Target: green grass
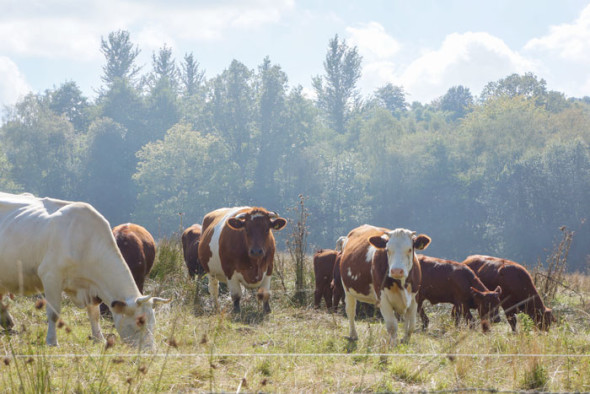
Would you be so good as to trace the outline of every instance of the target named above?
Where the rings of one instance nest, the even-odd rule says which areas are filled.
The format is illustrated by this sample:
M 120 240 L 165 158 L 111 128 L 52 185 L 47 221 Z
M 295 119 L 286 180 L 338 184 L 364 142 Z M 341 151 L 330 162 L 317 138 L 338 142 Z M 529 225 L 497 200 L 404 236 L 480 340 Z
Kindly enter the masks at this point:
M 348 321 L 342 314 L 332 314 L 312 308 L 310 291 L 307 307 L 297 308 L 292 305 L 293 280 L 289 267 L 284 267 L 285 289 L 276 276 L 273 281 L 272 314 L 266 317 L 252 292 L 245 292 L 240 317 L 230 314 L 232 304 L 227 293 L 221 296 L 222 313 L 215 313 L 204 283 L 199 288 L 189 280 L 183 262 L 170 251 L 165 251 L 168 265 L 146 284 L 147 293 L 173 298 L 173 302 L 157 309 L 156 350 L 138 355 L 136 350 L 121 343 L 111 321 L 101 319 L 103 332 L 117 337 L 113 347 L 89 340 L 90 329 L 85 310 L 78 309 L 65 299 L 62 310 L 65 326 L 58 330 L 59 347 L 45 347 L 46 321 L 45 311 L 34 309 L 35 299 L 18 296 L 10 307 L 16 322 L 16 333 L 0 335 L 0 391 L 45 392 L 156 392 L 212 391 L 319 392 L 456 390 L 471 388 L 493 390 L 590 391 L 590 318 L 580 297 L 561 296 L 556 300 L 568 303 L 552 305 L 559 313 L 560 323 L 546 334 L 528 325 L 525 317 L 519 316 L 519 332 L 513 333 L 505 321 L 495 325 L 488 334 L 462 327 L 455 328 L 450 317 L 450 307 L 425 305 L 432 324 L 427 331 L 416 330 L 409 344 L 391 348 L 384 325 L 374 318 L 357 321 L 359 341 L 348 341 Z M 580 294 L 588 294 L 590 289 L 579 285 Z M 576 283 L 590 283 L 577 277 Z M 565 354 L 571 357 L 552 356 Z

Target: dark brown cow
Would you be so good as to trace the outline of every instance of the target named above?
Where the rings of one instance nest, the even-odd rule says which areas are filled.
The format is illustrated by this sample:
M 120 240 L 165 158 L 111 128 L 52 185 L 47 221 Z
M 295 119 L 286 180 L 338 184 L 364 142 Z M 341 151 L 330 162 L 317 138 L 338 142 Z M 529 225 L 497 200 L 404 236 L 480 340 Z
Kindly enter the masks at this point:
M 204 274 L 205 272 L 198 258 L 198 248 L 201 235 L 201 224 L 193 224 L 184 231 L 182 235 L 182 240 L 184 260 L 188 270 L 189 275 L 193 280 L 196 275 L 200 276 Z
M 242 293 L 241 285 L 250 288 L 258 288 L 258 299 L 263 301 L 264 313 L 270 313 L 270 280 L 273 269 L 273 262 L 275 250 L 275 241 L 271 230 L 280 230 L 284 228 L 287 222 L 276 214 L 263 208 L 242 207 L 222 208 L 208 213 L 203 220 L 201 241 L 198 250 L 199 260 L 209 277 L 209 289 L 218 310 L 219 281 L 227 283 L 234 305 L 234 312 L 239 313 L 241 308 L 239 304 Z
M 126 262 L 130 269 L 139 291 L 143 293 L 143 288 L 145 279 L 151 270 L 155 259 L 156 251 L 156 244 L 151 234 L 143 227 L 136 224 L 129 223 L 116 226 L 112 230 L 118 247 Z
M 332 308 L 333 294 L 332 283 L 334 279 L 334 271 L 338 253 L 334 250 L 328 249 L 320 249 L 313 254 L 313 263 L 315 278 L 314 305 L 315 308 L 319 308 L 323 297 L 327 307 L 330 311 Z
M 463 263 L 471 268 L 488 288 L 492 288 L 499 285 L 502 289 L 501 304 L 512 330 L 516 331 L 516 313 L 523 312 L 530 316 L 539 329 L 549 330 L 551 323 L 556 321 L 551 309 L 545 306 L 534 284 L 531 276 L 524 266 L 509 260 L 490 256 L 478 255 L 471 255 Z
M 493 291 L 489 291 L 472 270 L 466 265 L 450 260 L 446 260 L 418 254 L 422 275 L 422 281 L 418 296 L 418 308 L 422 321 L 423 328 L 428 328 L 429 320 L 423 308 L 423 301 L 428 300 L 431 304 L 446 303 L 454 304 L 455 316 L 455 324 L 459 325 L 462 316 L 472 327 L 473 319 L 470 310 L 477 308 L 481 319 L 495 322 L 499 322 L 498 310 L 500 303 L 501 288 L 499 286 Z M 482 328 L 486 330 L 488 325 L 483 324 Z
M 351 231 L 348 235 L 342 254 L 340 264 L 340 273 L 346 297 L 346 311 L 350 326 L 350 338 L 354 339 L 358 338 L 354 322 L 357 300 L 378 305 L 386 325 L 387 330 L 391 337 L 392 342 L 397 343 L 397 320 L 395 316 L 395 312 L 405 316 L 405 336 L 404 341 L 408 341 L 414 329 L 417 309 L 416 295 L 420 287 L 421 277 L 420 266 L 415 254 L 415 250 L 423 250 L 430 244 L 430 238 L 422 234 L 416 236 L 415 232 L 405 229 L 390 230 L 367 225 L 363 225 Z

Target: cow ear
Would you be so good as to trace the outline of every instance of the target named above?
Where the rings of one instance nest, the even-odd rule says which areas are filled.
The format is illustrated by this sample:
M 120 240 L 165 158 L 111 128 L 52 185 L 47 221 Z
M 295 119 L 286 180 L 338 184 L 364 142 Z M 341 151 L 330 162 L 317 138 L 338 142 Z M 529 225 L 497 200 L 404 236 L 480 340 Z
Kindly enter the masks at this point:
M 278 219 L 271 220 L 271 228 L 277 231 L 281 230 L 286 226 L 287 222 L 285 219 L 281 218 L 276 218 Z
M 373 236 L 369 238 L 369 243 L 375 247 L 379 249 L 382 249 L 386 247 L 388 241 L 387 239 L 382 237 L 383 236 Z
M 111 308 L 114 313 L 123 314 L 127 305 L 125 302 L 116 300 L 111 303 Z
M 500 295 L 502 294 L 502 288 L 499 286 L 498 285 L 494 291 Z
M 236 218 L 229 218 L 227 221 L 228 226 L 233 229 L 235 230 L 239 230 L 243 228 L 246 222 Z
M 415 249 L 418 250 L 423 250 L 427 248 L 431 241 L 431 238 L 424 234 L 419 234 L 414 238 L 413 243 Z

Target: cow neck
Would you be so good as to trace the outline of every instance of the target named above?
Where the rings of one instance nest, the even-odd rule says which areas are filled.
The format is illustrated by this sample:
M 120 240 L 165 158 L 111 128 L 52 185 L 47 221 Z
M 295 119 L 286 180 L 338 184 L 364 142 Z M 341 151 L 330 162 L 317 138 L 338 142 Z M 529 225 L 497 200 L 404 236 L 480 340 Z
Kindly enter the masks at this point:
M 96 272 L 96 275 L 93 279 L 97 285 L 98 295 L 105 304 L 110 306 L 113 301 L 125 301 L 139 297 L 141 294 L 126 263 L 125 262 L 116 245 L 112 246 L 116 249 L 107 254 L 111 256 L 103 256 L 100 272 Z

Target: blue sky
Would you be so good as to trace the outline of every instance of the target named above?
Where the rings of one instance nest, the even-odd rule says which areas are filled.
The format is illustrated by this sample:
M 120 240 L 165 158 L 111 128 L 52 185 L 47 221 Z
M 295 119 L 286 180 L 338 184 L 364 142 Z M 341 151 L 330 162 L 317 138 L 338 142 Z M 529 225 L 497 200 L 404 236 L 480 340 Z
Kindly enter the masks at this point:
M 123 0 L 0 0 L 0 106 L 13 104 L 29 91 L 39 92 L 56 87 L 66 81 L 76 81 L 87 97 L 95 98 L 105 61 L 100 51 L 100 40 L 114 30 L 129 30 L 132 42 L 142 51 L 137 63 L 146 71 L 151 70 L 151 55 L 165 44 L 171 48 L 178 63 L 186 53 L 192 52 L 209 79 L 219 74 L 235 59 L 255 70 L 267 55 L 287 73 L 290 86 L 302 85 L 311 95 L 311 77 L 321 74 L 329 40 L 337 34 L 350 45 L 356 46 L 363 57 L 363 75 L 358 85 L 365 96 L 389 82 L 405 88 L 408 101 L 428 102 L 445 94 L 450 87 L 460 85 L 468 87 L 474 95 L 479 95 L 484 85 L 513 73 L 531 72 L 546 80 L 549 89 L 563 92 L 568 97 L 590 96 L 590 1 L 570 0 L 502 0 L 486 1 L 460 0 L 372 1 L 318 0 L 226 0 L 216 1 L 194 0 Z

